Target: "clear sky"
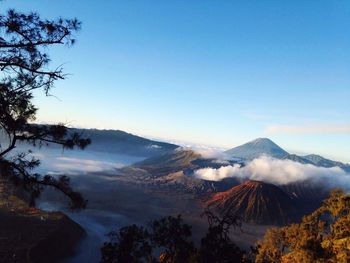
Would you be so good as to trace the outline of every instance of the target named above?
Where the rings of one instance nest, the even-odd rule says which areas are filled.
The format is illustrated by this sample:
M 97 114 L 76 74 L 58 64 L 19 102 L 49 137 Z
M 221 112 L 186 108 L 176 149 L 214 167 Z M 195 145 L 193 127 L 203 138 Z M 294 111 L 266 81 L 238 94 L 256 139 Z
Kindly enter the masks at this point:
M 268 137 L 289 151 L 299 153 L 313 152 L 350 163 L 350 1 L 346 0 L 230 1 L 151 0 L 147 1 L 127 0 L 122 1 L 62 0 L 8 0 L 0 3 L 2 11 L 11 7 L 24 11 L 37 11 L 44 17 L 77 17 L 84 24 L 74 48 L 59 48 L 52 50 L 52 67 L 64 63 L 65 72 L 72 73 L 67 80 L 58 82 L 53 92 L 56 97 L 46 98 L 39 93 L 36 102 L 40 108 L 38 121 L 49 122 L 67 121 L 73 126 L 120 129 L 141 135 L 226 147 L 232 147 L 258 137 Z

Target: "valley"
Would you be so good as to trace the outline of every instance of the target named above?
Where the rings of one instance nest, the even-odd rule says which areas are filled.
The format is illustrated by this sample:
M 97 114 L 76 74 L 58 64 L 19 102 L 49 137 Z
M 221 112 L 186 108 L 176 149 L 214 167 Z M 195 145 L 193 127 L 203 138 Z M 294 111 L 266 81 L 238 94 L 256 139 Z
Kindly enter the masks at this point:
M 350 263 L 350 118 L 349 1 L 146 1 L 45 1 L 0 1 L 0 263 L 288 263 Z
M 96 262 L 100 256 L 99 251 L 101 244 L 107 239 L 106 234 L 111 231 L 127 225 L 134 224 L 142 225 L 163 216 L 181 214 L 187 223 L 193 226 L 194 238 L 198 243 L 207 227 L 207 221 L 201 215 L 204 210 L 209 208 L 219 214 L 229 211 L 234 211 L 243 217 L 244 223 L 241 229 L 236 229 L 231 233 L 232 239 L 241 247 L 247 249 L 263 236 L 266 230 L 273 225 L 282 225 L 300 220 L 301 216 L 311 211 L 320 204 L 322 199 L 327 196 L 328 190 L 308 180 L 278 186 L 257 181 L 250 181 L 246 178 L 238 177 L 226 177 L 221 180 L 204 180 L 196 176 L 196 171 L 203 169 L 221 169 L 222 167 L 235 166 L 243 168 L 248 165 L 250 161 L 236 156 L 232 159 L 220 160 L 213 158 L 206 158 L 194 150 L 177 147 L 178 148 L 152 157 L 138 157 L 112 153 L 107 154 L 110 161 L 120 165 L 110 166 L 107 170 L 84 171 L 79 169 L 70 174 L 72 186 L 88 200 L 88 207 L 81 211 L 72 213 L 65 205 L 65 199 L 54 191 L 46 191 L 42 196 L 38 204 L 40 208 L 49 211 L 61 210 L 86 230 L 88 236 L 81 242 L 81 251 L 78 247 L 77 254 L 66 262 L 73 263 L 87 261 Z M 255 149 L 262 155 L 267 153 L 259 147 Z M 283 155 L 280 160 L 285 160 L 287 155 Z M 255 147 L 250 147 L 250 153 Z

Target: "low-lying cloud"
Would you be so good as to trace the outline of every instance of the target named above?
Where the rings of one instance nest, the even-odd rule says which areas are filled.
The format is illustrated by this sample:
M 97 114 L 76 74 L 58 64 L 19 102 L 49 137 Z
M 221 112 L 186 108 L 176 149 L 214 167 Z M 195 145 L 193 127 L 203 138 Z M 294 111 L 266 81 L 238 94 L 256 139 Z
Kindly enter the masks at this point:
M 224 162 L 228 163 L 227 161 L 232 159 L 232 156 L 229 155 L 225 153 L 223 148 L 219 147 L 205 145 L 195 144 L 197 145 L 193 145 L 183 146 L 179 147 L 178 150 L 191 150 L 201 155 L 201 157 L 205 158 L 206 159 L 215 159 L 219 162 L 226 163 Z
M 261 181 L 278 185 L 283 185 L 310 180 L 333 187 L 341 186 L 350 189 L 350 175 L 340 168 L 338 167 L 327 168 L 319 167 L 309 164 L 303 164 L 289 160 L 281 160 L 266 156 L 261 157 L 253 160 L 242 167 L 238 164 L 221 167 L 217 169 L 213 168 L 205 168 L 197 170 L 194 175 L 195 177 L 212 181 L 219 181 L 225 178 L 236 178 L 242 180 L 254 180 Z
M 144 159 L 144 158 L 135 157 L 124 155 L 88 151 L 75 151 L 77 150 L 63 152 L 57 149 L 40 149 L 32 155 L 41 160 L 41 165 L 37 168 L 37 172 L 43 173 L 58 174 L 66 173 L 71 175 L 94 172 L 106 172 L 111 171 Z
M 54 163 L 50 165 L 52 166 L 52 168 L 60 171 L 69 172 L 100 172 L 108 170 L 112 170 L 124 166 L 121 164 L 103 161 L 82 159 L 67 157 L 57 157 Z

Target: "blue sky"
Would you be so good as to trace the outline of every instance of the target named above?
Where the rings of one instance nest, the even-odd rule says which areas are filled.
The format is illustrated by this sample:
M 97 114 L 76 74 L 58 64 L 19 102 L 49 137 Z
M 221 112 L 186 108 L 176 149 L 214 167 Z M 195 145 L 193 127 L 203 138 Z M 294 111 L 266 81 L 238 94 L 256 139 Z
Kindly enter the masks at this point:
M 137 134 L 159 138 L 227 147 L 235 146 L 258 137 L 268 137 L 289 151 L 303 153 L 314 152 L 350 163 L 350 1 L 344 1 L 203 1 L 135 1 L 40 0 L 30 1 L 8 0 L 0 4 L 2 10 L 12 7 L 22 11 L 38 11 L 44 17 L 78 17 L 83 23 L 82 31 L 77 36 L 79 42 L 72 48 L 56 48 L 52 50 L 52 66 L 63 64 L 66 72 L 71 74 L 68 79 L 57 83 L 53 93 L 56 97 L 45 98 L 42 93 L 37 94 L 36 103 L 40 108 L 38 121 L 47 122 L 67 122 L 74 126 L 121 129 Z

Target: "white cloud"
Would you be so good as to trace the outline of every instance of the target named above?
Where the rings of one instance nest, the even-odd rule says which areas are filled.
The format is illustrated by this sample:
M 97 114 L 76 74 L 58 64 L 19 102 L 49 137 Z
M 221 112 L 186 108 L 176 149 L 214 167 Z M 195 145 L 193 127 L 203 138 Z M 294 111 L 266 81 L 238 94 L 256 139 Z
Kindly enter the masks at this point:
M 273 125 L 266 127 L 265 131 L 268 133 L 273 134 L 281 133 L 292 134 L 346 134 L 350 134 L 350 124 L 339 125 L 331 124 L 323 124 L 321 125 L 297 126 L 281 125 Z
M 148 148 L 153 149 L 159 149 L 163 147 L 155 144 L 152 145 L 148 146 Z
M 187 150 L 191 150 L 199 154 L 204 158 L 209 159 L 215 159 L 219 163 L 227 163 L 228 160 L 232 159 L 232 157 L 225 153 L 223 148 L 214 146 L 202 145 L 198 144 L 195 144 L 191 145 L 182 146 L 177 150 L 181 150 L 183 149 Z
M 217 169 L 211 168 L 206 168 L 197 170 L 194 175 L 195 177 L 208 180 L 217 181 L 230 177 L 242 180 L 256 180 L 279 185 L 283 185 L 307 180 L 311 180 L 317 183 L 327 184 L 330 187 L 334 187 L 341 186 L 350 189 L 350 175 L 340 168 L 338 167 L 328 168 L 318 167 L 308 164 L 303 164 L 288 160 L 283 160 L 275 159 L 267 156 L 263 156 L 247 163 L 247 165 L 242 167 L 239 164 L 221 167 Z
M 108 170 L 112 170 L 124 166 L 121 164 L 103 161 L 93 160 L 82 159 L 67 157 L 57 157 L 54 162 L 51 163 L 51 169 L 56 170 L 62 172 L 99 172 Z

